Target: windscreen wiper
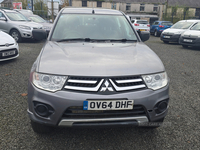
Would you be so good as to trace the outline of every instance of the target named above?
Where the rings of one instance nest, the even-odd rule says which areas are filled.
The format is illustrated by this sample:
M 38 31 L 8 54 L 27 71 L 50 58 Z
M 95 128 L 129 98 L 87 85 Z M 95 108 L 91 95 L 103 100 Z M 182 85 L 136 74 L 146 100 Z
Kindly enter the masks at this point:
M 74 38 L 70 39 L 64 39 L 58 40 L 55 42 L 59 42 L 70 41 L 83 41 L 88 42 L 92 39 L 88 38 Z
M 111 42 L 113 42 L 117 41 L 118 43 L 118 41 L 123 42 L 132 41 L 137 42 L 137 40 L 133 40 L 125 39 L 110 39 Z

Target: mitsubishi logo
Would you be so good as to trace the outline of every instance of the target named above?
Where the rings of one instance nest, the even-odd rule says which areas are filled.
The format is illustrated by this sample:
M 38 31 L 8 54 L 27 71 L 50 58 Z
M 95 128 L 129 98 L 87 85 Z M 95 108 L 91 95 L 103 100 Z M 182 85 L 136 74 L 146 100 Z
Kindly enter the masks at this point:
M 106 90 L 110 91 L 114 91 L 112 87 L 111 87 L 109 82 L 106 80 L 104 83 L 104 87 L 103 85 L 100 91 L 101 92 L 105 92 Z

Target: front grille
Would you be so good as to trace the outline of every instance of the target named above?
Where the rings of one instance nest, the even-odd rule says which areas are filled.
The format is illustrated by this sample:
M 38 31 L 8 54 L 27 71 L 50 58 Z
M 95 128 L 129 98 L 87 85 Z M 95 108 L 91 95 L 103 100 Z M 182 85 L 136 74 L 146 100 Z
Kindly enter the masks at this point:
M 14 43 L 10 44 L 8 44 L 0 45 L 0 47 L 8 47 L 14 45 Z
M 73 119 L 86 119 L 103 118 L 114 118 L 125 117 L 142 116 L 146 116 L 146 112 L 143 106 L 139 105 L 135 105 L 132 110 L 101 110 L 97 111 L 91 110 L 83 110 L 83 106 L 73 106 L 68 108 L 64 113 L 62 117 L 64 118 Z
M 146 88 L 146 86 L 144 82 L 140 76 L 130 76 L 128 77 L 121 77 L 111 78 L 111 80 L 110 80 L 117 91 L 130 90 L 135 89 L 133 90 L 137 89 L 141 89 Z
M 102 91 L 111 91 L 120 92 L 122 91 L 144 89 L 146 88 L 146 86 L 141 76 L 134 76 L 116 77 L 109 77 L 105 78 L 97 77 L 76 77 L 73 76 L 69 77 L 64 87 L 65 90 L 85 91 L 90 92 L 97 92 L 101 91 L 102 87 L 105 89 Z M 111 88 L 114 90 L 109 90 L 109 88 Z
M 33 27 L 33 29 L 42 29 L 42 27 Z
M 6 50 L 0 51 L 0 59 L 4 59 L 14 57 L 18 55 L 18 53 L 17 49 L 10 49 Z M 4 52 L 9 52 L 10 51 L 15 51 L 15 54 L 14 55 L 4 56 L 3 55 Z

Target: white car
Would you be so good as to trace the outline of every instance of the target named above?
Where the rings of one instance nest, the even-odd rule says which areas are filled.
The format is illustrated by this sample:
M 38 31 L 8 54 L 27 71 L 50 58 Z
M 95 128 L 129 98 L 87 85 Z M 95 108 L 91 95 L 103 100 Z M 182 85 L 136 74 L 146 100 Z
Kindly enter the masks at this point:
M 196 24 L 199 22 L 200 22 L 200 20 L 182 20 L 176 23 L 170 28 L 167 29 L 163 31 L 160 37 L 161 40 L 165 43 L 173 42 L 177 42 L 178 44 L 179 40 L 179 39 L 181 35 L 181 34 L 190 29 Z
M 187 46 L 200 47 L 200 22 L 195 25 L 189 30 L 188 30 L 181 34 L 179 41 L 179 45 L 180 44 L 185 48 L 189 47 Z
M 148 21 L 146 20 L 140 20 L 132 19 L 131 22 L 133 26 L 136 30 L 136 31 L 140 32 L 141 31 L 150 31 L 150 25 Z
M 19 55 L 19 49 L 18 44 L 15 40 L 14 38 L 13 38 L 8 34 L 0 30 L 0 61 L 6 61 L 4 60 L 14 59 L 18 57 Z

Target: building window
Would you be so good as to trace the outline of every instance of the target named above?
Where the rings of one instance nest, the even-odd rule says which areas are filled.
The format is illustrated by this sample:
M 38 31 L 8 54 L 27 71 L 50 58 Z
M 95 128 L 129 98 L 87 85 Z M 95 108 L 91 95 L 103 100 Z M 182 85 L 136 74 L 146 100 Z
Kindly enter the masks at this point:
M 158 10 L 158 5 L 154 5 L 153 10 L 155 12 L 159 11 Z
M 97 1 L 97 7 L 102 7 L 102 1 Z
M 200 17 L 200 8 L 196 8 L 196 11 L 195 16 L 196 16 Z
M 82 1 L 82 7 L 87 7 L 87 1 Z
M 112 9 L 116 9 L 116 3 L 112 3 L 111 8 Z
M 126 11 L 130 11 L 131 9 L 131 3 L 126 3 Z
M 145 4 L 140 4 L 140 11 L 144 11 L 145 9 Z

